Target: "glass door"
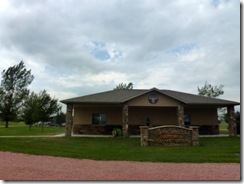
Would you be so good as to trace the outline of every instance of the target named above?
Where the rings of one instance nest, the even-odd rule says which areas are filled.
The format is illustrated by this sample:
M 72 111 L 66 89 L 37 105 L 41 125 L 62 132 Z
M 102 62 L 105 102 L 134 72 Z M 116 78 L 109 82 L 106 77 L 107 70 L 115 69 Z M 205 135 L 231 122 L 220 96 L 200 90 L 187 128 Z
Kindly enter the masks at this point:
M 146 115 L 144 119 L 145 121 L 145 125 L 149 127 L 152 127 L 153 126 L 152 121 L 152 116 L 151 115 L 147 115 L 147 117 Z

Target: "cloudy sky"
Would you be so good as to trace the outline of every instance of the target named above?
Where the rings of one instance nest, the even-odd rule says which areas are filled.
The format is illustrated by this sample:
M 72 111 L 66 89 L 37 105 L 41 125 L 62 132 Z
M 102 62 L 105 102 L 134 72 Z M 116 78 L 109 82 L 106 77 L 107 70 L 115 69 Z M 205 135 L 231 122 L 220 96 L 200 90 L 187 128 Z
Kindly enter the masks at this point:
M 149 89 L 154 88 L 175 90 L 197 94 L 197 86 L 202 87 L 206 80 L 213 85 L 223 84 L 225 93 L 220 97 L 240 102 L 240 1 L 236 0 L 111 0 L 0 0 L 0 71 L 16 64 L 23 60 L 27 68 L 31 70 L 35 78 L 30 87 L 32 91 L 38 92 L 43 89 L 60 100 L 113 89 L 117 84 L 133 82 L 135 89 Z

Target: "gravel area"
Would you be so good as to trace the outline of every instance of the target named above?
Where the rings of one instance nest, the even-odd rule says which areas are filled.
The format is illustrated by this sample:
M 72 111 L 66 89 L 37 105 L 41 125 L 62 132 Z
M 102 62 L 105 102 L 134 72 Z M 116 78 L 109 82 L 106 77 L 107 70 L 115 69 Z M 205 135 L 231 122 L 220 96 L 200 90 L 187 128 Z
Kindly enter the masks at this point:
M 236 163 L 181 163 L 161 163 L 141 162 L 119 161 L 99 161 L 83 159 L 75 159 L 46 156 L 38 156 L 7 152 L 0 152 L 0 179 L 3 180 L 87 180 L 114 180 L 124 181 L 127 180 L 131 181 L 146 180 L 148 181 L 153 180 L 168 180 L 195 180 L 240 180 L 240 164 Z

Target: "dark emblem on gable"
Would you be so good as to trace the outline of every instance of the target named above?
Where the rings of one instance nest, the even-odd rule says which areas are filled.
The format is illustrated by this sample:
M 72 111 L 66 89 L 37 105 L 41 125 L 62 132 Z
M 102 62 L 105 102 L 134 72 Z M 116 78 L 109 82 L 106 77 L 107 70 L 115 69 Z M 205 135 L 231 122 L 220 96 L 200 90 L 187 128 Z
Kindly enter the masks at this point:
M 149 93 L 148 98 L 148 102 L 152 104 L 156 104 L 158 101 L 159 100 L 157 94 L 155 93 Z

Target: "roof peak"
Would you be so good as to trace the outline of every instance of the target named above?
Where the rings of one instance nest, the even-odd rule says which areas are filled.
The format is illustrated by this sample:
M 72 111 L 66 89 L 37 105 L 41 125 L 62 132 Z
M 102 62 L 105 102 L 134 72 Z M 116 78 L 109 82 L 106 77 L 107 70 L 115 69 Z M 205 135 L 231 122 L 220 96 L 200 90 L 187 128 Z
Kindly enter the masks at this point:
M 150 91 L 154 91 L 153 90 L 159 91 L 161 90 L 155 87 L 152 88 L 148 90 Z

